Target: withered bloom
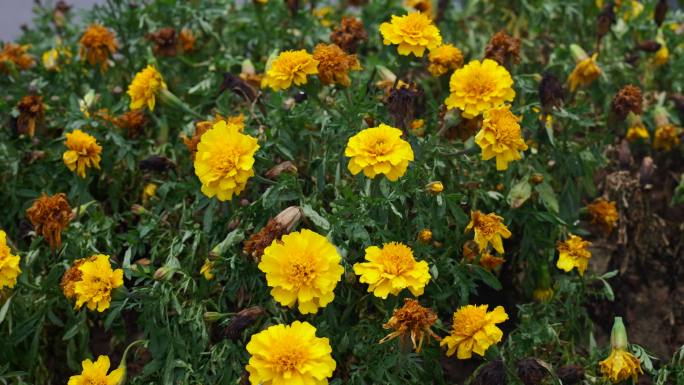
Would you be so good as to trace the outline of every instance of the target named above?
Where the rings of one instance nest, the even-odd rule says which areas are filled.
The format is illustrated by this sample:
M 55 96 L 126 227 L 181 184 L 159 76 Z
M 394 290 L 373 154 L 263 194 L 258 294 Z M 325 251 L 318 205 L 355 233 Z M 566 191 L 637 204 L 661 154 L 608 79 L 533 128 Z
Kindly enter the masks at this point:
M 654 53 L 658 51 L 661 47 L 662 45 L 656 41 L 652 40 L 647 40 L 637 44 L 636 48 L 639 50 L 649 53 Z
M 522 381 L 525 385 L 537 385 L 541 384 L 544 379 L 548 374 L 548 371 L 541 365 L 537 359 L 533 358 L 524 358 L 517 362 L 517 375 Z
M 584 380 L 585 376 L 584 368 L 579 365 L 568 365 L 560 367 L 556 371 L 557 375 L 564 385 L 573 385 L 578 384 Z
M 254 306 L 249 308 L 241 310 L 234 316 L 226 327 L 224 331 L 225 336 L 233 341 L 237 341 L 241 336 L 242 332 L 248 327 L 254 324 L 260 316 L 266 313 L 262 307 Z
M 504 67 L 509 63 L 518 63 L 520 60 L 520 39 L 512 37 L 502 31 L 500 31 L 493 35 L 485 49 L 485 58 L 494 60 Z
M 255 261 L 259 261 L 263 255 L 264 249 L 268 247 L 274 240 L 278 240 L 293 229 L 299 221 L 302 215 L 300 207 L 294 206 L 290 206 L 277 215 L 275 218 L 269 219 L 268 223 L 259 232 L 255 233 L 244 243 L 243 252 L 252 257 Z
M 34 201 L 33 205 L 26 210 L 27 217 L 34 227 L 36 234 L 43 236 L 53 250 L 61 248 L 61 232 L 66 228 L 73 217 L 73 213 L 64 193 L 59 193 L 52 196 L 44 194 Z
M 43 97 L 39 95 L 27 95 L 22 97 L 17 106 L 18 111 L 19 109 L 19 115 L 16 121 L 17 129 L 17 133 L 20 135 L 27 135 L 32 138 L 35 135 L 36 127 L 43 123 L 45 112 L 45 107 L 43 103 Z
M 383 328 L 393 330 L 392 332 L 380 340 L 380 344 L 398 337 L 402 346 L 406 346 L 410 337 L 414 351 L 418 353 L 421 351 L 426 335 L 428 340 L 432 337 L 439 341 L 441 338 L 433 332 L 431 328 L 438 318 L 434 311 L 428 308 L 422 307 L 417 300 L 406 298 L 403 306 L 399 309 L 395 309 L 392 316 L 387 323 L 383 324 Z
M 342 18 L 340 25 L 333 30 L 330 36 L 330 41 L 349 53 L 356 53 L 359 45 L 368 40 L 368 35 L 362 22 L 354 17 L 345 17 Z
M 9 63 L 13 63 L 19 70 L 26 70 L 32 67 L 35 63 L 33 57 L 27 53 L 29 45 L 19 45 L 9 42 L 4 44 L 3 48 L 0 52 L 0 71 L 7 73 L 11 67 L 10 67 Z
M 662 26 L 669 8 L 667 0 L 659 0 L 655 8 L 654 15 L 654 20 L 658 27 Z
M 171 57 L 176 55 L 177 51 L 177 43 L 178 43 L 175 29 L 171 27 L 164 27 L 153 33 L 150 33 L 146 36 L 148 40 L 152 41 L 156 45 L 153 49 L 154 54 L 160 56 L 164 56 Z
M 112 123 L 116 126 L 127 131 L 127 136 L 130 138 L 137 138 L 142 132 L 148 121 L 146 116 L 142 109 L 135 110 L 129 111 L 113 119 Z
M 500 385 L 504 385 L 507 383 L 506 378 L 506 369 L 504 364 L 501 359 L 496 359 L 485 364 L 478 370 L 473 383 L 475 385 L 490 385 L 495 384 Z
M 424 103 L 424 95 L 423 90 L 418 87 L 415 82 L 406 83 L 400 82 L 394 87 L 390 89 L 389 94 L 385 102 L 387 106 L 390 115 L 396 126 L 401 128 L 402 130 L 406 130 L 414 119 Z
M 628 113 L 631 112 L 636 115 L 641 115 L 642 111 L 642 102 L 643 100 L 642 93 L 639 87 L 630 84 L 621 88 L 612 100 L 612 109 L 619 118 L 623 120 L 627 117 Z
M 181 46 L 184 52 L 190 52 L 194 50 L 194 46 L 196 41 L 195 37 L 191 30 L 187 28 L 183 28 L 180 32 L 178 38 Z
M 101 71 L 107 71 L 109 58 L 115 53 L 119 47 L 115 37 L 114 33 L 105 27 L 99 24 L 93 24 L 88 27 L 79 41 L 80 46 L 79 53 L 82 59 L 87 61 L 91 66 L 99 65 Z
M 564 97 L 564 93 L 562 85 L 558 78 L 554 75 L 547 72 L 543 76 L 539 86 L 539 95 L 543 110 L 547 111 L 554 107 L 559 107 Z
M 334 84 L 338 84 L 346 87 L 350 85 L 349 72 L 353 70 L 357 71 L 362 69 L 355 54 L 348 54 L 335 44 L 317 44 L 313 53 L 313 58 L 318 61 L 318 76 L 321 83 L 327 85 Z
M 80 281 L 82 277 L 82 273 L 78 268 L 90 258 L 82 258 L 76 260 L 69 269 L 66 270 L 61 279 L 60 286 L 64 295 L 68 299 L 74 298 L 76 294 L 75 295 L 74 287 L 76 282 Z
M 610 31 L 610 27 L 614 24 L 616 20 L 616 16 L 614 11 L 615 3 L 614 1 L 608 1 L 605 5 L 601 11 L 597 16 L 597 34 L 599 41 Z

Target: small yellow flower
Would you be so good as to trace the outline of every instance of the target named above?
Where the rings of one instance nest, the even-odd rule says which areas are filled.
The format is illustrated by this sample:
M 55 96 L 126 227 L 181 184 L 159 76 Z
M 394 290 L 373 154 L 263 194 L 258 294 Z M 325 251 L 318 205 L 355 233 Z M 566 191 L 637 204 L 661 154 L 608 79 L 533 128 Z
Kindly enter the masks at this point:
M 117 269 L 113 270 L 109 261 L 109 255 L 98 254 L 89 258 L 77 268 L 81 273 L 81 279 L 75 283 L 73 288 L 76 298 L 76 308 L 81 308 L 85 303 L 89 310 L 96 310 L 102 312 L 109 308 L 111 300 L 111 291 L 123 285 L 123 269 Z
M 612 201 L 608 201 L 602 198 L 599 198 L 592 203 L 587 205 L 589 212 L 592 217 L 591 223 L 598 225 L 602 228 L 606 236 L 610 234 L 614 228 L 619 218 L 616 206 L 616 202 Z
M 249 374 L 250 385 L 283 385 L 287 384 L 308 385 L 327 385 L 336 367 L 336 363 L 332 357 L 332 350 L 328 338 L 321 338 L 316 336 L 316 328 L 307 322 L 296 321 L 289 325 L 274 325 L 265 330 L 253 335 L 246 347 L 247 352 L 251 355 L 246 369 Z
M 42 62 L 45 69 L 49 71 L 58 71 L 59 69 L 58 63 L 59 55 L 58 49 L 54 48 L 46 51 L 42 54 Z
M 314 313 L 320 308 L 324 307 L 334 299 L 334 290 L 344 270 L 340 263 L 341 257 L 334 245 L 323 236 L 307 229 L 285 235 L 279 240 L 273 241 L 270 246 L 265 249 L 258 268 L 265 273 L 268 286 L 272 288 L 271 293 L 275 300 L 284 306 L 294 307 L 296 303 L 301 314 Z
M 322 84 L 328 85 L 331 84 L 339 84 L 346 87 L 350 85 L 349 71 L 353 70 L 357 71 L 362 69 L 356 56 L 348 54 L 335 44 L 317 44 L 314 50 L 313 58 L 318 61 L 318 76 Z
M 429 183 L 426 187 L 426 188 L 430 193 L 435 194 L 440 194 L 444 189 L 443 183 L 440 181 L 434 181 Z
M 102 72 L 108 69 L 109 59 L 118 50 L 118 45 L 113 32 L 99 24 L 93 24 L 88 27 L 79 41 L 80 47 L 79 54 L 83 60 L 87 60 L 91 66 L 99 65 Z
M 653 144 L 653 148 L 657 150 L 669 151 L 678 146 L 680 143 L 678 128 L 672 124 L 668 123 L 657 127 L 655 132 Z
M 20 257 L 12 254 L 9 245 L 7 244 L 6 233 L 2 230 L 0 230 L 0 291 L 5 287 L 11 288 L 16 285 L 17 278 L 21 271 L 19 267 Z
M 366 129 L 351 137 L 348 142 L 345 151 L 345 156 L 350 158 L 347 169 L 354 175 L 362 172 L 369 178 L 374 178 L 379 174 L 383 174 L 391 181 L 395 181 L 400 177 L 404 175 L 410 162 L 414 160 L 414 155 L 410 144 L 401 138 L 402 134 L 401 130 L 381 123 L 379 126 Z
M 475 141 L 482 150 L 482 159 L 486 161 L 496 157 L 496 170 L 507 170 L 509 162 L 521 159 L 520 151 L 526 151 L 528 147 L 522 137 L 521 131 L 519 123 L 519 118 L 510 111 L 510 106 L 501 106 L 503 107 L 493 108 L 485 112 L 483 116 L 482 128 L 475 137 Z
M 108 373 L 110 366 L 110 360 L 108 356 L 99 356 L 97 360 L 93 362 L 89 359 L 82 361 L 82 374 L 69 377 L 68 385 L 116 385 L 120 384 L 125 374 L 125 367 L 120 367 Z
M 626 134 L 626 139 L 631 142 L 636 142 L 634 141 L 641 140 L 648 141 L 650 135 L 648 129 L 642 124 L 629 127 Z
M 467 232 L 474 229 L 475 234 L 474 239 L 478 246 L 480 251 L 482 252 L 486 251 L 487 246 L 491 243 L 494 249 L 500 254 L 504 253 L 503 243 L 502 238 L 510 238 L 512 234 L 503 223 L 503 218 L 495 214 L 496 213 L 485 214 L 479 211 L 471 211 L 471 219 L 465 230 Z
M 467 359 L 471 358 L 473 352 L 483 357 L 488 347 L 501 341 L 504 333 L 495 325 L 507 320 L 508 316 L 502 306 L 498 306 L 490 312 L 488 312 L 488 305 L 468 305 L 458 309 L 453 315 L 452 331 L 450 335 L 444 338 L 440 344 L 441 346 L 448 345 L 447 356 L 452 356 L 456 351 L 458 359 Z
M 86 175 L 86 169 L 93 167 L 100 170 L 100 164 L 102 148 L 97 142 L 96 138 L 78 129 L 66 134 L 66 139 L 65 146 L 69 149 L 63 153 L 63 161 L 70 171 L 75 172 L 83 179 Z
M 431 230 L 426 228 L 421 230 L 418 235 L 418 239 L 421 243 L 426 244 L 428 244 L 432 239 L 433 235 Z
M 163 90 L 167 90 L 167 86 L 158 70 L 153 65 L 148 65 L 148 66 L 136 74 L 128 89 L 127 94 L 131 97 L 130 110 L 136 110 L 147 106 L 151 112 L 153 111 L 156 103 L 156 95 Z
M 205 261 L 200 270 L 200 272 L 204 277 L 208 281 L 213 279 L 214 277 L 213 271 L 212 271 L 214 263 L 208 259 L 205 259 Z
M 398 16 L 392 15 L 391 22 L 385 22 L 380 25 L 379 30 L 383 38 L 383 44 L 388 45 L 394 44 L 398 46 L 398 54 L 406 56 L 412 54 L 418 57 L 422 57 L 426 48 L 432 50 L 441 44 L 442 40 L 439 29 L 434 24 L 432 20 L 426 14 L 419 12 L 414 12 L 403 16 Z
M 156 196 L 156 192 L 158 187 L 155 183 L 147 183 L 144 188 L 142 195 L 142 199 L 143 203 L 147 203 L 150 199 Z
M 365 249 L 365 258 L 366 262 L 354 264 L 353 268 L 355 273 L 360 276 L 360 282 L 369 284 L 368 291 L 381 298 L 386 299 L 389 294 L 397 295 L 406 287 L 415 296 L 422 295 L 426 286 L 430 279 L 429 267 L 426 261 L 416 261 L 410 248 L 402 243 L 392 242 L 384 244 L 382 248 L 371 246 Z
M 597 63 L 598 53 L 593 54 L 590 58 L 586 54 L 582 55 L 579 52 L 579 59 L 575 67 L 569 76 L 568 80 L 570 89 L 573 92 L 579 87 L 587 86 L 597 79 L 602 73 L 601 69 Z
M 433 332 L 431 328 L 438 318 L 435 312 L 431 309 L 421 306 L 417 300 L 405 298 L 403 308 L 395 309 L 391 318 L 383 326 L 384 329 L 392 329 L 392 332 L 379 341 L 380 344 L 393 339 L 399 337 L 401 345 L 407 345 L 409 338 L 412 343 L 414 351 L 420 353 L 426 335 L 429 342 L 431 336 L 438 341 L 442 339 Z
M 436 48 L 430 50 L 428 58 L 429 60 L 428 70 L 433 76 L 438 77 L 445 74 L 450 70 L 454 70 L 463 66 L 463 62 L 464 60 L 463 55 L 458 48 L 450 44 L 444 44 Z
M 639 360 L 631 353 L 627 350 L 629 345 L 625 328 L 621 317 L 615 317 L 614 324 L 611 333 L 611 353 L 607 358 L 599 363 L 602 374 L 614 383 L 619 383 L 626 380 L 631 377 L 636 384 L 638 375 L 643 373 Z
M 276 91 L 290 88 L 293 82 L 296 85 L 302 85 L 307 83 L 307 75 L 318 75 L 318 61 L 314 59 L 312 55 L 303 50 L 293 51 L 283 51 L 275 58 L 266 72 L 266 76 L 262 79 L 261 88 L 269 87 Z
M 456 70 L 450 78 L 450 94 L 444 102 L 448 109 L 459 108 L 462 112 L 463 117 L 470 119 L 492 108 L 500 106 L 506 102 L 514 100 L 513 80 L 509 72 L 495 61 L 490 59 L 485 59 L 481 62 L 474 60 L 463 67 Z
M 220 200 L 230 200 L 233 196 L 241 193 L 246 186 L 248 179 L 254 175 L 253 165 L 255 160 L 254 155 L 259 148 L 256 138 L 239 132 L 236 125 L 228 125 L 226 121 L 219 121 L 209 130 L 203 134 L 197 148 L 194 164 L 195 172 L 202 184 L 201 191 L 210 198 L 216 196 Z
M 433 9 L 432 0 L 404 0 L 404 6 L 410 10 L 414 10 L 423 13 L 429 17 L 432 18 L 433 13 Z
M 667 63 L 669 59 L 669 50 L 667 46 L 663 41 L 661 44 L 661 48 L 656 52 L 653 58 L 653 61 L 656 66 L 661 66 Z
M 591 243 L 582 239 L 581 237 L 570 234 L 565 242 L 560 242 L 556 245 L 559 252 L 559 258 L 557 262 L 557 267 L 563 271 L 570 272 L 573 268 L 577 268 L 580 275 L 582 277 L 588 265 L 588 262 L 591 257 L 591 253 L 587 248 Z

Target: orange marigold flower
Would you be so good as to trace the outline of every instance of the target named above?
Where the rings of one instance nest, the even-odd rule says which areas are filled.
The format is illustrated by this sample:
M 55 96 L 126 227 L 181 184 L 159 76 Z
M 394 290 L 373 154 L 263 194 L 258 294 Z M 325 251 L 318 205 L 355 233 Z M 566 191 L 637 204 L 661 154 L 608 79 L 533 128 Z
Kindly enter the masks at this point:
M 17 109 L 19 110 L 19 115 L 16 122 L 17 126 L 17 134 L 26 134 L 30 137 L 34 136 L 37 126 L 43 123 L 45 112 L 45 106 L 43 103 L 43 97 L 39 95 L 26 95 L 21 99 L 17 105 Z
M 334 44 L 318 44 L 315 48 L 313 54 L 313 58 L 318 61 L 318 76 L 322 84 L 339 84 L 346 87 L 350 85 L 349 71 L 353 70 L 357 71 L 362 69 L 356 55 L 346 53 L 338 46 Z
M 616 202 L 612 201 L 608 201 L 602 198 L 599 198 L 592 203 L 587 205 L 587 208 L 592 218 L 591 222 L 594 224 L 599 225 L 603 230 L 606 236 L 610 234 L 618 221 L 619 217 L 616 207 Z
M 61 232 L 66 229 L 73 216 L 72 210 L 64 193 L 59 193 L 52 196 L 44 194 L 34 201 L 31 207 L 26 210 L 27 217 L 33 226 L 36 234 L 43 236 L 53 250 L 61 248 Z
M 12 43 L 6 43 L 3 47 L 2 51 L 0 51 L 0 71 L 7 72 L 9 71 L 10 67 L 9 63 L 17 67 L 21 70 L 26 70 L 32 67 L 35 63 L 34 58 L 30 55 L 27 52 L 31 45 L 20 45 Z
M 118 50 L 118 43 L 113 32 L 99 24 L 91 24 L 86 30 L 79 41 L 80 46 L 79 53 L 82 59 L 87 61 L 91 66 L 100 66 L 101 71 L 107 70 L 110 57 Z
M 130 138 L 137 138 L 142 132 L 148 122 L 147 118 L 143 110 L 139 109 L 140 110 L 132 110 L 125 113 L 113 119 L 112 123 L 116 126 L 127 131 L 127 136 Z
M 196 39 L 192 31 L 187 28 L 183 28 L 180 32 L 178 37 L 184 52 L 190 52 L 194 50 Z
M 427 335 L 428 342 L 431 336 L 438 341 L 442 339 L 433 332 L 431 328 L 438 318 L 435 312 L 431 309 L 422 307 L 417 300 L 406 298 L 403 306 L 399 309 L 395 309 L 391 318 L 383 325 L 383 329 L 394 330 L 379 342 L 382 343 L 399 337 L 401 345 L 405 346 L 410 338 L 414 350 L 419 354 L 426 336 Z
M 83 258 L 75 260 L 71 267 L 65 271 L 61 279 L 60 284 L 63 293 L 67 299 L 71 299 L 77 297 L 74 289 L 76 282 L 80 281 L 82 277 L 82 273 L 79 268 L 80 266 L 88 260 L 93 260 L 94 256 L 89 258 Z

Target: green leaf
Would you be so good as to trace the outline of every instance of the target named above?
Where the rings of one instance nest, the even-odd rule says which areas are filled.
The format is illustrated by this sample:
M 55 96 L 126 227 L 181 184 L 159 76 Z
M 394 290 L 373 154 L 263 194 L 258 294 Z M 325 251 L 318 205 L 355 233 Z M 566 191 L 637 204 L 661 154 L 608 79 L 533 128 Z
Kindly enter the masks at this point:
M 545 206 L 550 210 L 555 213 L 559 213 L 559 205 L 557 197 L 549 183 L 544 182 L 534 187 L 536 192 L 537 191 L 541 200 Z
M 531 197 L 532 187 L 525 177 L 524 179 L 519 182 L 512 187 L 507 197 L 507 201 L 511 207 L 511 208 L 515 209 L 521 206 Z
M 1 309 L 0 307 L 0 324 L 3 322 L 9 309 L 10 304 L 13 298 L 13 296 L 11 296 L 3 305 Z
M 327 219 L 326 219 L 317 212 L 310 206 L 305 204 L 301 206 L 303 215 L 314 223 L 318 227 L 326 231 L 330 230 L 330 224 Z

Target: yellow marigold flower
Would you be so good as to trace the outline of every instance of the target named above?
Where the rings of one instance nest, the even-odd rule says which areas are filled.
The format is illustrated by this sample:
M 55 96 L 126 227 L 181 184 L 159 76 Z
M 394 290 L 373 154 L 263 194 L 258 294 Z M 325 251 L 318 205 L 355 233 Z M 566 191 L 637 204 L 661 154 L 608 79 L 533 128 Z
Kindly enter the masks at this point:
M 459 108 L 462 112 L 463 117 L 470 119 L 492 108 L 500 106 L 506 102 L 514 100 L 513 80 L 509 72 L 495 61 L 490 59 L 485 59 L 481 62 L 474 60 L 463 67 L 456 70 L 450 78 L 450 94 L 444 102 L 448 109 Z
M 362 69 L 356 55 L 348 54 L 335 44 L 319 44 L 314 48 L 313 59 L 318 61 L 318 76 L 322 84 L 328 85 L 331 84 L 339 84 L 345 86 L 350 86 L 349 71 L 353 70 L 357 71 Z
M 156 196 L 156 192 L 158 187 L 155 183 L 147 183 L 144 188 L 142 195 L 142 199 L 143 203 L 147 203 L 150 199 Z
M 636 384 L 638 375 L 643 373 L 639 360 L 631 353 L 627 350 L 629 345 L 625 328 L 621 317 L 615 317 L 613 328 L 611 334 L 611 353 L 607 358 L 599 363 L 602 374 L 614 383 L 619 383 L 631 377 Z
M 569 76 L 568 80 L 570 89 L 573 92 L 579 87 L 587 86 L 597 79 L 602 74 L 601 68 L 597 65 L 598 52 L 589 57 L 578 47 L 580 51 L 577 55 L 579 59 L 575 67 Z
M 318 75 L 318 66 L 319 62 L 310 54 L 303 50 L 293 51 L 292 50 L 282 52 L 274 59 L 261 82 L 261 88 L 269 87 L 276 91 L 290 88 L 293 82 L 296 85 L 302 85 L 307 83 L 307 75 Z
M 76 308 L 81 308 L 85 303 L 89 309 L 101 312 L 109 308 L 111 300 L 111 291 L 123 285 L 123 270 L 119 269 L 113 270 L 109 261 L 109 255 L 98 254 L 90 258 L 77 267 L 81 274 L 80 280 L 74 283 L 73 289 L 76 299 Z
M 438 341 L 442 339 L 433 332 L 431 328 L 438 318 L 435 312 L 431 309 L 422 307 L 417 300 L 405 298 L 402 308 L 394 310 L 392 317 L 383 326 L 384 329 L 392 329 L 392 332 L 379 341 L 380 344 L 398 337 L 400 337 L 401 346 L 405 346 L 410 338 L 414 350 L 418 353 L 420 353 L 426 334 L 429 342 L 431 336 Z
M 200 272 L 204 277 L 208 281 L 213 279 L 214 277 L 213 271 L 212 271 L 214 263 L 208 259 L 205 259 L 205 261 L 200 270 Z
M 241 193 L 246 186 L 248 179 L 254 175 L 253 165 L 255 160 L 254 155 L 259 148 L 256 138 L 239 132 L 235 125 L 229 125 L 224 121 L 219 121 L 209 130 L 203 134 L 197 147 L 197 151 L 194 163 L 195 172 L 202 184 L 201 191 L 210 198 L 216 196 L 220 201 L 230 200 L 233 196 Z
M 602 198 L 599 198 L 592 203 L 587 205 L 587 208 L 592 218 L 591 222 L 601 227 L 606 235 L 610 234 L 615 226 L 619 218 L 616 206 L 616 202 L 612 201 L 608 201 Z
M 9 42 L 4 44 L 3 48 L 0 52 L 0 71 L 4 72 L 8 72 L 10 67 L 7 63 L 11 63 L 21 70 L 26 70 L 32 67 L 35 63 L 33 57 L 27 53 L 27 52 L 31 45 L 19 45 Z
M 556 245 L 559 252 L 559 258 L 556 267 L 569 273 L 575 266 L 582 277 L 588 265 L 588 262 L 591 257 L 591 253 L 587 248 L 591 243 L 582 239 L 581 237 L 570 234 L 565 242 L 560 242 Z
M 46 51 L 42 54 L 42 62 L 45 69 L 49 71 L 58 71 L 58 62 L 59 54 L 58 49 L 54 48 Z
M 17 278 L 21 271 L 19 267 L 20 257 L 15 255 L 12 255 L 11 250 L 7 243 L 6 234 L 3 230 L 0 230 L 0 290 L 6 287 L 11 288 L 16 285 Z
M 86 175 L 86 169 L 93 167 L 100 170 L 100 164 L 102 148 L 97 142 L 96 138 L 78 129 L 66 134 L 66 139 L 65 146 L 69 149 L 63 153 L 63 161 L 70 171 L 75 172 L 83 179 Z
M 93 257 L 89 258 L 83 258 L 75 260 L 69 269 L 66 270 L 62 277 L 60 282 L 60 286 L 64 294 L 67 299 L 71 299 L 76 297 L 75 288 L 76 282 L 80 281 L 82 277 L 82 274 L 79 268 L 81 265 Z
M 495 325 L 507 320 L 508 316 L 502 306 L 498 306 L 490 312 L 488 312 L 488 305 L 468 305 L 458 309 L 453 315 L 452 331 L 450 335 L 444 338 L 440 344 L 441 346 L 448 345 L 447 356 L 452 356 L 456 351 L 458 359 L 467 359 L 471 358 L 473 352 L 483 357 L 488 347 L 501 341 L 504 333 Z
M 510 111 L 510 106 L 505 105 L 497 108 L 493 108 L 486 111 L 483 116 L 482 128 L 475 137 L 475 141 L 482 150 L 482 159 L 486 161 L 496 157 L 496 170 L 507 170 L 509 162 L 521 159 L 520 151 L 526 151 L 528 147 L 522 137 L 519 122 L 519 118 Z
M 373 178 L 379 174 L 384 174 L 391 181 L 395 181 L 406 173 L 409 162 L 414 161 L 414 155 L 410 144 L 401 138 L 402 130 L 383 124 L 363 130 L 350 138 L 345 149 L 345 156 L 350 158 L 347 169 L 354 175 L 363 172 L 366 177 Z
M 304 314 L 317 312 L 318 308 L 324 307 L 334 299 L 334 290 L 344 270 L 340 263 L 341 257 L 334 246 L 324 236 L 303 228 L 300 232 L 294 232 L 283 236 L 280 241 L 274 241 L 264 251 L 261 261 L 258 266 L 260 270 L 266 274 L 267 285 L 271 287 L 271 294 L 277 302 L 285 306 L 294 307 L 296 303 L 300 312 Z
M 669 50 L 667 46 L 663 41 L 661 45 L 660 49 L 656 52 L 653 58 L 653 61 L 656 66 L 661 66 L 667 63 L 669 59 Z
M 626 139 L 631 142 L 634 142 L 638 140 L 642 140 L 647 141 L 650 137 L 649 131 L 647 129 L 643 124 L 640 125 L 632 126 L 628 128 L 626 135 Z
M 426 244 L 428 244 L 432 239 L 433 235 L 431 230 L 426 228 L 421 230 L 418 235 L 418 239 L 421 243 Z
M 489 244 L 491 243 L 494 249 L 500 254 L 504 253 L 503 243 L 502 238 L 508 239 L 512 234 L 503 223 L 503 218 L 495 214 L 496 213 L 485 214 L 479 211 L 471 211 L 471 219 L 465 230 L 467 232 L 471 230 L 475 232 L 474 240 L 478 246 L 480 251 L 484 252 Z
M 434 24 L 432 20 L 426 14 L 419 12 L 415 12 L 402 16 L 398 16 L 392 15 L 391 22 L 385 22 L 380 25 L 379 30 L 383 38 L 384 45 L 398 45 L 398 54 L 406 56 L 412 54 L 418 57 L 422 57 L 424 53 L 425 49 L 433 49 L 439 46 L 442 42 L 442 38 L 439 30 Z
M 430 279 L 429 267 L 427 261 L 416 261 L 411 248 L 401 243 L 392 242 L 383 244 L 382 248 L 371 246 L 365 249 L 365 258 L 366 262 L 353 264 L 354 273 L 360 276 L 360 282 L 369 284 L 368 291 L 381 298 L 386 299 L 389 294 L 397 295 L 406 287 L 415 296 L 422 295 L 425 287 Z
M 136 74 L 133 80 L 129 86 L 127 92 L 131 99 L 130 108 L 132 110 L 140 109 L 146 106 L 152 111 L 154 110 L 156 99 L 156 95 L 163 90 L 167 90 L 167 86 L 158 70 L 153 66 L 148 64 L 148 66 Z
M 33 202 L 32 206 L 26 210 L 26 215 L 33 226 L 36 233 L 44 238 L 53 250 L 61 248 L 61 232 L 68 227 L 69 223 L 73 218 L 73 213 L 65 194 L 61 193 L 50 196 L 43 193 L 40 197 Z
M 463 62 L 464 60 L 463 55 L 458 48 L 450 44 L 444 44 L 436 48 L 430 50 L 428 58 L 429 60 L 428 70 L 433 76 L 438 77 L 446 73 L 451 70 L 454 70 L 463 66 Z
M 125 367 L 120 367 L 108 373 L 110 366 L 110 360 L 108 356 L 99 356 L 97 360 L 93 362 L 89 359 L 82 361 L 82 374 L 69 377 L 68 385 L 116 385 L 120 384 L 125 374 Z
M 327 385 L 336 367 L 336 363 L 332 357 L 332 350 L 328 338 L 316 337 L 316 328 L 307 322 L 296 321 L 289 325 L 274 325 L 265 330 L 253 335 L 246 347 L 247 352 L 251 355 L 246 369 L 249 374 L 250 385 L 283 385 L 287 384 L 308 385 Z
M 108 67 L 109 58 L 117 51 L 118 45 L 113 32 L 99 24 L 91 24 L 86 30 L 79 41 L 80 46 L 79 55 L 83 60 L 87 60 L 91 66 L 99 65 L 101 70 L 105 71 Z
M 672 124 L 668 123 L 657 127 L 654 135 L 653 148 L 659 150 L 669 151 L 671 150 L 680 144 L 680 141 L 677 127 Z
M 418 11 L 425 14 L 429 17 L 432 18 L 433 13 L 433 9 L 432 0 L 404 0 L 404 6 L 409 9 Z

